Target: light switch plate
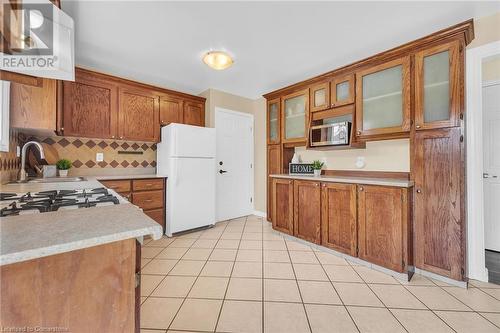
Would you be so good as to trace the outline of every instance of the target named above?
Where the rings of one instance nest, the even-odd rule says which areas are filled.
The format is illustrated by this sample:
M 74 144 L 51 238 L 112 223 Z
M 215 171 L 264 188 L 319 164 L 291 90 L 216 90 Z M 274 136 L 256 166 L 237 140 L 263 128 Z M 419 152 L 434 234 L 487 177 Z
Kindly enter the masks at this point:
M 104 156 L 103 153 L 96 153 L 96 161 L 98 162 L 102 162 L 104 160 Z

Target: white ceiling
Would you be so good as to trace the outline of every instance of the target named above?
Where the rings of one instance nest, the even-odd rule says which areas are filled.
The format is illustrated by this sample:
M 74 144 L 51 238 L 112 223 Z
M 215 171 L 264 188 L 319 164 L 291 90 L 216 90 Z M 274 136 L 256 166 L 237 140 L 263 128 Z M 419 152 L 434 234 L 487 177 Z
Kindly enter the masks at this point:
M 500 11 L 500 2 L 252 2 L 192 2 L 138 1 L 62 1 L 62 8 L 74 18 L 76 33 L 76 64 L 108 73 L 194 94 L 212 88 L 255 99 L 265 93 L 325 72 L 415 39 L 470 18 L 486 16 Z M 213 71 L 201 62 L 204 51 L 224 49 L 234 56 L 235 64 L 226 71 Z

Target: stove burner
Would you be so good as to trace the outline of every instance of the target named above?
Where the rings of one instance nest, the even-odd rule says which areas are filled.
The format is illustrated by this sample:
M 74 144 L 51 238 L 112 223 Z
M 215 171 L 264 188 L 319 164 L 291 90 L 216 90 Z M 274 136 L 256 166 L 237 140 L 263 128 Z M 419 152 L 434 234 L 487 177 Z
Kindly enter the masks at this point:
M 33 193 L 28 192 L 22 195 L 13 193 L 0 193 L 0 201 L 10 201 L 12 202 L 0 209 L 0 217 L 19 215 L 24 211 L 45 212 L 57 211 L 61 208 L 84 208 L 93 207 L 103 203 L 119 204 L 119 200 L 114 195 L 110 194 L 106 188 L 94 188 L 96 189 L 70 190 L 58 190 L 44 191 Z

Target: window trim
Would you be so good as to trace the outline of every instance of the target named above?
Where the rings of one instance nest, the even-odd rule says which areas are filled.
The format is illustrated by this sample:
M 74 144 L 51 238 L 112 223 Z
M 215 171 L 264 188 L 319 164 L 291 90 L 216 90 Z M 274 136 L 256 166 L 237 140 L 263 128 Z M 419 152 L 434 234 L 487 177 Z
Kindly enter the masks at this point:
M 10 95 L 10 81 L 0 81 L 0 93 L 1 91 L 0 100 L 0 104 L 1 108 L 0 113 L 0 124 L 1 128 L 0 137 L 0 152 L 9 152 L 9 133 L 10 129 L 9 127 Z

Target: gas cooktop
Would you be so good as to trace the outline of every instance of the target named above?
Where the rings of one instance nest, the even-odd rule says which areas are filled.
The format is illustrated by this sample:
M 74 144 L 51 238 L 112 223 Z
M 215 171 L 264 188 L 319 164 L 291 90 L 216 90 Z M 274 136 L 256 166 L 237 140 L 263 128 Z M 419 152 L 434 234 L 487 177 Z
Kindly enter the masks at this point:
M 56 190 L 37 192 L 33 193 L 29 192 L 25 193 L 0 193 L 0 217 L 50 212 L 66 209 L 73 209 L 112 205 L 120 203 L 118 198 L 114 195 L 108 192 L 107 188 L 96 188 L 92 189 L 72 190 Z

